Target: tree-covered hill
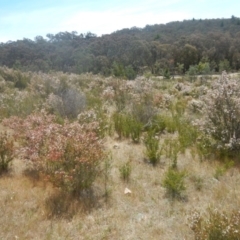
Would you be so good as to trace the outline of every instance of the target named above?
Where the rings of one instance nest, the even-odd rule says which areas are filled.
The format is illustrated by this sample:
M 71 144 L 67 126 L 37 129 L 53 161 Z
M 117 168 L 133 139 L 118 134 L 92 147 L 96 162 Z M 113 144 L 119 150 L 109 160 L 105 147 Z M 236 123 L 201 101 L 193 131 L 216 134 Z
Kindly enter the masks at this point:
M 148 25 L 143 28 L 136 28 L 124 29 L 99 37 L 92 33 L 80 34 L 76 32 L 61 32 L 57 34 L 47 34 L 46 38 L 38 35 L 34 40 L 26 39 L 0 44 L 0 65 L 4 65 L 22 70 L 41 71 L 48 72 L 51 70 L 77 73 L 90 72 L 97 74 L 109 75 L 111 74 L 132 79 L 138 74 L 150 70 L 152 74 L 159 75 L 181 74 L 187 71 L 195 71 L 201 74 L 205 72 L 227 70 L 235 71 L 240 69 L 240 18 L 233 16 L 229 19 L 186 20 L 181 22 L 172 22 L 165 24 Z

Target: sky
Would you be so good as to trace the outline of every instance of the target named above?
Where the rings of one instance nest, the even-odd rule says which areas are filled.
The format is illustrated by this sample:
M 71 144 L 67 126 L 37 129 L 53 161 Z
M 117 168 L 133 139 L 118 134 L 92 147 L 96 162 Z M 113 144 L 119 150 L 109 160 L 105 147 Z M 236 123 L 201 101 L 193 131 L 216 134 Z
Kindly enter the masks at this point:
M 21 40 L 25 38 L 33 40 L 37 36 L 41 36 L 45 38 L 48 33 L 54 34 L 67 31 L 69 32 L 76 31 L 80 34 L 90 32 L 94 33 L 100 36 L 104 34 L 109 34 L 120 29 L 135 27 L 143 28 L 147 25 L 162 24 L 174 21 L 180 21 L 192 19 L 232 18 L 230 16 L 240 17 L 239 11 L 240 7 L 240 0 L 83 0 L 0 0 L 0 42 Z

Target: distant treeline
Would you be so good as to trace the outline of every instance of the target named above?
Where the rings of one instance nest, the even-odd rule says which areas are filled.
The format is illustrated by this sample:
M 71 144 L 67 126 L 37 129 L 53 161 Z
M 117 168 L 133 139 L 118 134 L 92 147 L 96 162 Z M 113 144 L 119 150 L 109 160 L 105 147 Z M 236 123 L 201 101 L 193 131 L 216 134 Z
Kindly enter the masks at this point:
M 76 32 L 61 32 L 57 34 L 47 34 L 46 38 L 38 35 L 34 40 L 26 39 L 4 43 L 0 43 L 0 65 L 5 65 L 12 68 L 20 69 L 24 71 L 41 71 L 48 72 L 52 70 L 58 71 L 78 73 L 91 72 L 95 74 L 112 75 L 133 79 L 137 74 L 141 74 L 145 72 L 150 72 L 155 75 L 161 75 L 168 76 L 176 74 L 183 74 L 187 72 L 195 72 L 202 74 L 212 72 L 218 72 L 222 70 L 235 71 L 240 69 L 240 18 L 233 16 L 229 19 L 186 20 L 181 22 L 172 22 L 165 24 L 148 25 L 144 28 L 140 28 L 134 27 L 130 29 L 123 29 L 110 34 L 99 37 L 92 33 L 80 34 Z

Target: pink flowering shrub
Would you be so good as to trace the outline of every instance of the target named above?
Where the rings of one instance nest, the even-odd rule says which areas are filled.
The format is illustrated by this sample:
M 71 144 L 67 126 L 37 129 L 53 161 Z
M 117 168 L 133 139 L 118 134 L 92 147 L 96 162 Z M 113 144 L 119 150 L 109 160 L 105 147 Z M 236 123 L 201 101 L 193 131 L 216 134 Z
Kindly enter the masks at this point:
M 99 164 L 104 156 L 103 148 L 94 130 L 95 125 L 92 124 L 83 126 L 76 122 L 71 123 L 66 120 L 62 125 L 56 122 L 56 117 L 52 115 L 48 115 L 44 112 L 41 113 L 33 114 L 24 119 L 21 119 L 16 117 L 5 120 L 4 123 L 13 128 L 16 136 L 21 145 L 17 152 L 22 158 L 29 159 L 33 165 L 33 168 L 43 174 L 43 176 L 57 187 L 59 187 L 64 191 L 72 193 L 77 193 L 83 190 L 90 188 L 97 175 L 99 174 Z
M 229 78 L 225 71 L 223 72 L 220 79 L 214 83 L 212 91 L 211 89 L 205 98 L 206 106 L 206 118 L 204 124 L 201 125 L 206 134 L 212 137 L 213 141 L 212 146 L 215 152 L 223 153 L 228 155 L 235 156 L 240 153 L 240 87 L 239 83 L 235 80 Z

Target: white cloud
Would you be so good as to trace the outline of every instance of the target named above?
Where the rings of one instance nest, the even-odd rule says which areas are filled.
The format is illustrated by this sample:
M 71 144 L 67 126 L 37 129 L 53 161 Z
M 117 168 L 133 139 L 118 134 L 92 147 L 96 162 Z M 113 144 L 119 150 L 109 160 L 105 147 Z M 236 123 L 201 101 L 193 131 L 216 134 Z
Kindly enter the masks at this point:
M 90 31 L 99 35 L 110 33 L 123 28 L 130 28 L 134 26 L 139 27 L 143 27 L 148 24 L 152 24 L 165 23 L 170 21 L 186 19 L 188 17 L 185 12 L 177 11 L 168 11 L 167 8 L 176 4 L 182 0 L 170 0 L 166 1 L 152 0 L 147 1 L 143 0 L 133 0 L 128 2 L 124 1 L 120 1 L 118 4 L 108 4 L 106 3 L 101 5 L 101 1 L 97 4 L 89 2 L 89 5 L 80 2 L 66 6 L 59 5 L 55 7 L 47 8 L 41 8 L 33 10 L 12 11 L 6 14 L 0 16 L 0 30 L 1 32 L 0 41 L 13 40 L 25 38 L 33 39 L 36 35 L 46 36 L 47 33 L 57 33 L 61 31 L 76 31 L 80 33 L 85 33 Z M 105 9 L 103 10 L 93 10 L 95 9 Z
M 17 8 L 12 11 L 1 11 L 0 20 L 0 42 L 3 41 L 21 39 L 25 37 L 32 39 L 38 35 L 45 37 L 47 33 L 51 33 L 55 34 L 61 31 L 76 31 L 79 33 L 85 33 L 90 31 L 99 35 L 110 33 L 125 28 L 130 28 L 134 26 L 142 28 L 148 24 L 150 25 L 195 18 L 207 18 L 222 17 L 219 4 L 211 11 L 207 11 L 215 2 L 215 0 L 211 2 L 204 0 L 196 0 L 195 2 L 191 0 L 169 0 L 165 1 L 157 0 L 135 0 L 127 1 L 123 0 L 113 1 L 94 1 L 89 0 L 88 2 L 69 0 L 69 5 L 64 1 L 60 1 L 56 7 L 52 4 L 50 8 L 48 3 L 42 4 L 48 8 L 43 7 L 33 10 L 25 9 L 21 11 Z M 65 6 L 61 5 L 61 2 L 64 2 Z M 230 15 L 237 15 L 232 12 Z M 231 8 L 226 12 L 231 12 Z
M 134 26 L 139 27 L 144 27 L 148 24 L 150 25 L 170 22 L 171 21 L 183 20 L 189 17 L 187 13 L 178 11 L 172 12 L 165 12 L 163 13 L 159 12 L 145 11 L 139 7 L 140 8 L 122 10 L 120 11 L 115 10 L 111 11 L 110 10 L 101 12 L 80 12 L 76 13 L 61 25 L 63 29 L 74 30 L 76 29 L 77 31 L 84 32 L 90 31 L 99 35 L 108 33 L 125 28 L 130 28 Z

